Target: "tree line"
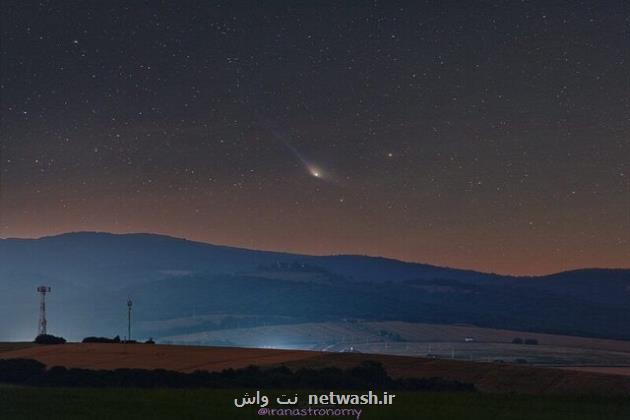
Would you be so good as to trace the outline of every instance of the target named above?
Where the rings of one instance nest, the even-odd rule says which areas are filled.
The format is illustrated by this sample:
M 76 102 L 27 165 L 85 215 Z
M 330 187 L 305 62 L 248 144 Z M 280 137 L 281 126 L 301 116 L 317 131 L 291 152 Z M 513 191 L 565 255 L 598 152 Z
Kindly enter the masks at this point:
M 440 378 L 391 378 L 379 362 L 366 361 L 357 366 L 345 369 L 329 367 L 319 369 L 303 368 L 292 370 L 285 366 L 263 369 L 257 366 L 251 366 L 239 369 L 228 369 L 218 372 L 198 371 L 186 373 L 161 369 L 152 370 L 138 369 L 94 370 L 55 366 L 49 369 L 39 361 L 28 359 L 0 359 L 0 382 L 4 383 L 37 386 L 81 387 L 126 387 L 153 388 L 243 388 L 254 387 L 262 389 L 316 389 L 360 389 L 383 390 L 450 391 L 475 391 L 474 385 Z

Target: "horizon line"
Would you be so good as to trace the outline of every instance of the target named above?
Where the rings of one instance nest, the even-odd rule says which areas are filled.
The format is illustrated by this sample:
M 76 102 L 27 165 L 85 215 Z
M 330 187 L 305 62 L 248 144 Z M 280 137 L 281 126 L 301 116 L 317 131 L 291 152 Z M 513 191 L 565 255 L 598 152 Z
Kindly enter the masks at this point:
M 39 240 L 58 237 L 67 235 L 88 234 L 98 234 L 116 236 L 124 236 L 141 235 L 162 237 L 177 240 L 212 246 L 258 252 L 265 252 L 283 254 L 288 254 L 307 257 L 359 257 L 379 259 L 384 259 L 405 264 L 412 264 L 429 266 L 438 268 L 473 272 L 482 274 L 520 278 L 534 278 L 550 276 L 569 272 L 595 270 L 630 270 L 630 267 L 612 267 L 590 266 L 569 268 L 542 274 L 524 274 L 502 273 L 491 271 L 482 271 L 470 268 L 435 264 L 419 261 L 406 260 L 394 257 L 379 255 L 344 253 L 313 254 L 293 251 L 256 248 L 221 244 L 171 235 L 172 234 L 149 232 L 137 231 L 120 233 L 107 231 L 85 230 L 70 231 L 39 236 L 9 237 L 0 237 L 0 240 Z

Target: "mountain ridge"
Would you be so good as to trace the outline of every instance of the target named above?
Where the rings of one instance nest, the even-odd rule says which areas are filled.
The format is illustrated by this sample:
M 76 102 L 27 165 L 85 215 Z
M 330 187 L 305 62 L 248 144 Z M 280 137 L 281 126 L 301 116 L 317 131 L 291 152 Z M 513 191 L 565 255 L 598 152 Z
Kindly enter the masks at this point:
M 453 270 L 512 278 L 533 279 L 542 278 L 570 273 L 605 271 L 619 272 L 630 271 L 630 268 L 616 267 L 587 267 L 575 268 L 538 275 L 521 275 L 497 273 L 492 271 L 483 271 L 462 267 L 455 267 L 416 261 L 409 261 L 391 257 L 387 257 L 364 254 L 343 253 L 337 254 L 311 254 L 295 252 L 259 249 L 219 244 L 163 234 L 144 232 L 115 233 L 104 231 L 73 231 L 33 238 L 8 237 L 0 238 L 0 244 L 4 241 L 14 241 L 19 242 L 40 241 L 86 237 L 91 239 L 95 237 L 108 238 L 131 238 L 156 239 L 177 241 L 198 246 L 205 246 L 219 249 L 272 254 L 295 257 L 316 258 L 365 258 L 377 261 L 383 261 L 405 265 L 424 266 L 433 268 Z
M 119 334 L 126 320 L 125 304 L 128 297 L 134 297 L 134 312 L 138 321 L 148 322 L 191 317 L 190 326 L 180 327 L 180 334 L 203 328 L 213 329 L 247 325 L 269 324 L 281 322 L 315 322 L 353 319 L 373 321 L 388 320 L 450 324 L 465 323 L 486 327 L 630 339 L 630 269 L 580 269 L 533 277 L 517 277 L 360 255 L 309 255 L 238 248 L 146 233 L 123 234 L 78 232 L 33 239 L 0 239 L 0 338 L 18 331 L 32 331 L 37 321 L 38 297 L 34 289 L 42 283 L 51 286 L 49 321 L 68 336 Z M 192 320 L 201 316 L 217 320 L 200 323 Z

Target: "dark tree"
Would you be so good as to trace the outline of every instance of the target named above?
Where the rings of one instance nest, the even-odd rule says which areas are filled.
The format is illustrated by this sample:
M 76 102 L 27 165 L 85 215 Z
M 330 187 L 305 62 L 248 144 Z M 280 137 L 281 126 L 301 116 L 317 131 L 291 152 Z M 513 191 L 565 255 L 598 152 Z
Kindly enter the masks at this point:
M 45 334 L 40 334 L 35 338 L 34 342 L 38 344 L 62 344 L 66 343 L 66 340 L 62 337 L 58 337 L 53 335 Z

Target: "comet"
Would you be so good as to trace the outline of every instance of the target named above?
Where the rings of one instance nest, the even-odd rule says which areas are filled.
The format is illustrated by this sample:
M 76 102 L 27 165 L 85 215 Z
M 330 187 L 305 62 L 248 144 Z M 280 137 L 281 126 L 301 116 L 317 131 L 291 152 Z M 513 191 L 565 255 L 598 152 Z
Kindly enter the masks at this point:
M 293 154 L 301 164 L 309 175 L 315 178 L 325 180 L 329 178 L 322 168 L 314 164 L 307 159 L 293 146 L 286 141 L 282 141 L 285 145 Z
M 321 178 L 322 176 L 321 170 L 320 170 L 315 167 L 311 165 L 309 167 L 308 165 L 308 170 L 311 175 L 316 178 Z

